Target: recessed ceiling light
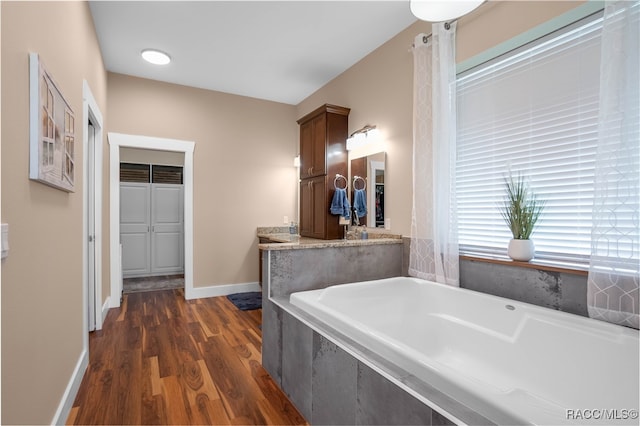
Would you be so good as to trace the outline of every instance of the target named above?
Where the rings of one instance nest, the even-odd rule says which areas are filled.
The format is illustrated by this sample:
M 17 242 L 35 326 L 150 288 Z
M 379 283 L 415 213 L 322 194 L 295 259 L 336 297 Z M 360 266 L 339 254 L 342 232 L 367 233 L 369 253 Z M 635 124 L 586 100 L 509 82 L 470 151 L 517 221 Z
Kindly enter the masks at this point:
M 148 62 L 155 65 L 165 65 L 171 62 L 171 58 L 166 53 L 153 49 L 146 49 L 141 52 L 142 57 Z

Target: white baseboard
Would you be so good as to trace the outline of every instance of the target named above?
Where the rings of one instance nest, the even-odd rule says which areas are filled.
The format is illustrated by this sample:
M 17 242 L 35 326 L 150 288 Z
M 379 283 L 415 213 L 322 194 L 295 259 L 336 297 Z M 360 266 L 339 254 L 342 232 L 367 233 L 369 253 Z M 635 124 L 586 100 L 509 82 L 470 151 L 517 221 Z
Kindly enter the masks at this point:
M 249 282 L 251 283 L 228 284 L 203 287 L 197 287 L 185 290 L 185 299 L 189 300 L 194 299 L 213 297 L 224 296 L 235 293 L 239 293 L 261 291 L 261 288 L 258 282 Z
M 64 425 L 66 422 L 72 407 L 85 372 L 87 369 L 89 361 L 88 350 L 83 350 L 65 391 L 51 423 L 53 425 Z
M 102 307 L 102 323 L 104 324 L 106 317 L 110 308 L 110 296 L 107 296 L 107 297 Z

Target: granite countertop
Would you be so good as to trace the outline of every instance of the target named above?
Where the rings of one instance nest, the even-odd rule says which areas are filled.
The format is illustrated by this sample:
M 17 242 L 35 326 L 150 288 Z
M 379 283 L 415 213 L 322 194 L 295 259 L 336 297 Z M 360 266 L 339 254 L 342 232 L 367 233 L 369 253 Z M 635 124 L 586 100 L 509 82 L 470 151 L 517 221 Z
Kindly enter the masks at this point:
M 272 228 L 258 228 L 257 236 L 260 238 L 266 238 L 275 242 L 271 243 L 259 243 L 258 248 L 264 250 L 280 250 L 303 249 L 334 247 L 344 247 L 370 245 L 395 244 L 403 244 L 402 235 L 376 233 L 369 233 L 369 239 L 364 240 L 358 239 L 348 239 L 326 240 L 310 238 L 288 233 L 288 228 L 286 228 L 287 232 L 283 232 L 283 227 L 274 227 Z

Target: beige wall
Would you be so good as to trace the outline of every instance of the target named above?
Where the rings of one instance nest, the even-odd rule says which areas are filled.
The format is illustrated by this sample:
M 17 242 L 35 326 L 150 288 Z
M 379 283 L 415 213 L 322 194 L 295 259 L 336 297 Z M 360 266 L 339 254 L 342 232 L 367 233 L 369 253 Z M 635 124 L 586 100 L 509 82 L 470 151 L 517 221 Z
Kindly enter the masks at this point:
M 144 164 L 167 165 L 180 166 L 184 165 L 184 153 L 180 153 L 147 149 L 142 149 L 122 147 L 120 150 L 120 161 L 133 163 Z
M 296 170 L 293 166 L 293 159 L 297 152 L 297 127 L 294 106 L 109 73 L 108 77 L 109 117 L 109 131 L 120 133 L 195 141 L 194 164 L 194 287 L 253 282 L 258 281 L 258 257 L 256 227 L 282 224 L 284 214 L 293 219 L 296 215 Z
M 385 176 L 385 216 L 391 219 L 392 232 L 410 235 L 412 196 L 412 148 L 413 58 L 409 50 L 415 36 L 422 32 L 431 34 L 431 25 L 421 21 L 417 21 L 319 90 L 297 105 L 296 116 L 301 117 L 321 104 L 330 103 L 352 108 L 349 119 L 349 131 L 353 132 L 367 124 L 376 125 L 380 131 L 387 154 Z M 460 20 L 457 27 L 457 61 L 461 62 L 567 11 L 580 5 L 578 1 L 556 2 L 533 1 L 529 2 L 511 1 L 486 3 L 473 13 Z
M 10 254 L 2 263 L 2 424 L 43 424 L 51 422 L 81 354 L 83 341 L 82 284 L 82 152 L 82 95 L 83 79 L 87 80 L 102 112 L 106 113 L 106 76 L 88 6 L 83 2 L 5 2 L 1 4 L 2 107 L 2 220 L 10 225 Z M 28 179 L 29 149 L 28 52 L 38 52 L 75 112 L 76 152 L 75 193 L 66 193 Z

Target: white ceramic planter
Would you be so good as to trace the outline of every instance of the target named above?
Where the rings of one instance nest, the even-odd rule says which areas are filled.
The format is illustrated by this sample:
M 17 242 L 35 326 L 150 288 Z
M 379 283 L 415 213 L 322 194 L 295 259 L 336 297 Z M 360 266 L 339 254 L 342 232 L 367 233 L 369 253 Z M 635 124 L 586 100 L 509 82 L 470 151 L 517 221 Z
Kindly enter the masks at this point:
M 508 246 L 508 254 L 511 259 L 519 261 L 529 261 L 534 257 L 535 253 L 535 247 L 533 241 L 529 240 L 511 239 Z

